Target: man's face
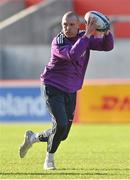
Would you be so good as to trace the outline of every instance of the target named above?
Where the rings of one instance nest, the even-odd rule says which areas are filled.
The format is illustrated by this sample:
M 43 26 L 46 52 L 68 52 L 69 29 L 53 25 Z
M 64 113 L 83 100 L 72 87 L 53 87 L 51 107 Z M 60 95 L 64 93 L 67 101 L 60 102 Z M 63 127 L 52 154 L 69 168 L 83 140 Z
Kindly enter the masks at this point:
M 63 33 L 64 33 L 66 37 L 71 38 L 76 36 L 78 32 L 80 24 L 78 20 L 75 16 L 69 16 L 71 17 L 65 16 L 63 16 L 62 21 L 62 27 Z

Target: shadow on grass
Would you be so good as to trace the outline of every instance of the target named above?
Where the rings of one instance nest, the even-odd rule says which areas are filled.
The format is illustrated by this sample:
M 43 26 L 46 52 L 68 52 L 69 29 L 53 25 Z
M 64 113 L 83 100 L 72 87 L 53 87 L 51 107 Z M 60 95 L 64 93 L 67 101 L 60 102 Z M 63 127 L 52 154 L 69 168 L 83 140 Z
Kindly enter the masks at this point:
M 102 173 L 62 173 L 64 172 L 60 173 L 53 173 L 52 171 L 49 173 L 43 173 L 45 172 L 41 173 L 0 173 L 0 175 L 5 176 L 19 176 L 17 175 L 22 176 L 28 176 L 28 175 L 32 176 L 36 175 L 37 176 L 43 176 L 41 175 L 47 176 L 52 175 L 50 176 L 55 175 L 60 175 L 65 176 L 72 175 L 70 176 L 78 175 L 76 176 L 81 175 L 79 176 L 83 175 L 87 175 L 85 176 L 90 175 L 94 175 L 92 176 L 97 175 L 101 175 L 99 176 L 103 175 L 101 176 L 106 175 L 119 175 L 117 174 Z
M 1 173 L 0 171 L 0 175 L 5 176 L 12 176 L 10 175 L 18 176 L 16 175 L 23 176 L 28 176 L 26 175 L 35 176 L 41 176 L 45 175 L 43 176 L 56 175 L 60 175 L 64 176 L 68 175 L 72 176 L 76 175 L 79 176 L 77 175 L 83 176 L 81 175 L 85 176 L 89 175 L 88 176 L 92 175 L 93 176 L 97 175 L 102 176 L 107 176 L 107 175 L 111 176 L 120 175 L 125 175 L 125 176 L 129 174 L 130 176 L 130 173 L 127 172 L 130 172 L 130 169 L 126 168 L 127 169 L 68 169 L 62 168 L 64 169 L 59 169 L 52 171 L 53 170 L 48 171 L 44 171 L 40 173 L 32 173 L 28 172 L 24 173 L 20 172 L 10 173 L 12 172 L 7 173 L 9 172 Z M 116 171 L 112 173 L 111 171 Z M 68 171 L 72 171 L 73 172 L 68 172 Z M 82 172 L 83 171 L 88 171 L 86 172 Z M 124 170 L 125 172 L 124 174 L 123 172 Z M 77 172 L 78 171 L 79 171 L 81 172 Z M 122 174 L 121 173 L 122 171 Z

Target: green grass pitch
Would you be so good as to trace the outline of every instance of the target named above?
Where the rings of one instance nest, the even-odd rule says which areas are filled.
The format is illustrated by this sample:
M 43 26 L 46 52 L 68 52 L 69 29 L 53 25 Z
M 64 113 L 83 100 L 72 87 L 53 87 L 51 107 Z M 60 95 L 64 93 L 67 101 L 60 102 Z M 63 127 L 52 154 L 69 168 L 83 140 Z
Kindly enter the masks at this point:
M 46 143 L 37 143 L 33 145 L 24 159 L 20 159 L 18 152 L 19 146 L 21 144 L 25 130 L 31 130 L 39 132 L 51 126 L 47 124 L 0 124 L 0 179 L 130 179 L 130 124 L 84 124 L 82 125 L 74 124 L 67 140 L 62 142 L 56 154 L 55 159 L 57 170 L 51 171 L 47 171 L 43 170 L 43 164 L 45 156 L 46 148 Z

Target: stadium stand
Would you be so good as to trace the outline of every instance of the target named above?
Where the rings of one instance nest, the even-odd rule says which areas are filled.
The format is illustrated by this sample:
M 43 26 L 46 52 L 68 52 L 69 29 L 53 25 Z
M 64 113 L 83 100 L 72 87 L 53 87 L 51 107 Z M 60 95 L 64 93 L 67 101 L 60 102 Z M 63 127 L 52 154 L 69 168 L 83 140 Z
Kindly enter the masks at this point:
M 86 0 L 88 1 L 82 0 L 73 0 L 74 8 L 77 13 L 79 16 L 83 16 L 86 12 L 87 11 L 93 10 L 100 11 L 109 16 L 112 20 L 114 24 L 114 28 L 115 36 L 118 38 L 122 38 L 122 37 L 126 38 L 130 38 L 130 31 L 127 30 L 130 29 L 130 0 L 114 0 L 116 1 L 110 0 Z
M 25 8 L 25 4 L 24 0 L 14 0 L 16 1 L 12 0 L 0 0 L 0 21 L 2 21 L 17 13 Z
M 25 0 L 25 7 L 29 7 L 33 5 L 37 4 L 45 0 Z
M 41 3 L 34 6 L 30 7 L 20 12 L 4 21 L 0 25 L 0 42 L 2 47 L 0 49 L 0 61 L 1 67 L 0 78 L 5 79 L 20 79 L 25 78 L 38 79 L 41 71 L 49 58 L 49 52 L 48 43 L 50 43 L 53 36 L 59 31 L 61 18 L 63 14 L 68 10 L 72 9 L 72 4 L 70 0 L 62 1 L 53 0 L 49 0 Z M 19 68 L 13 68 L 17 66 L 23 70 L 19 72 Z M 35 67 L 35 71 L 31 70 Z M 30 65 L 32 61 L 32 65 Z M 37 58 L 37 63 L 36 61 Z
M 86 0 L 45 0 L 40 3 L 35 1 L 36 5 L 34 5 L 19 12 L 9 18 L 5 20 L 0 23 L 0 68 L 1 66 L 0 75 L 0 79 L 9 79 L 13 78 L 18 79 L 26 78 L 27 79 L 31 78 L 38 79 L 41 71 L 49 58 L 49 46 L 53 37 L 60 31 L 61 27 L 60 23 L 62 16 L 66 11 L 71 10 L 75 10 L 81 18 L 86 11 L 92 10 L 96 10 L 101 11 L 107 15 L 112 19 L 117 41 L 116 41 L 118 49 L 115 48 L 114 52 L 109 56 L 106 57 L 106 55 L 102 53 L 102 57 L 96 54 L 92 54 L 93 61 L 91 61 L 88 70 L 87 77 L 90 78 L 118 78 L 116 77 L 129 78 L 129 70 L 126 70 L 129 65 L 129 61 L 127 57 L 129 57 L 129 41 L 128 37 L 130 37 L 129 24 L 130 26 L 130 10 L 128 5 L 130 4 L 130 0 L 119 0 L 119 3 L 117 1 L 107 0 L 105 2 L 102 0 Z M 126 62 L 127 66 L 122 66 L 121 59 L 122 59 Z M 19 0 L 17 1 L 11 1 L 14 2 L 24 2 L 24 0 Z M 36 65 L 37 63 L 37 67 L 34 72 L 33 69 Z M 22 69 L 19 73 L 19 66 Z M 118 71 L 116 65 L 118 62 Z M 14 68 L 16 64 L 18 68 Z M 30 63 L 33 63 L 31 68 Z M 26 62 L 26 68 L 24 65 Z M 117 3 L 119 4 L 117 8 Z M 120 53 L 120 55 L 116 55 Z M 24 74 L 22 73 L 24 70 Z M 126 26 L 123 25 L 126 24 Z

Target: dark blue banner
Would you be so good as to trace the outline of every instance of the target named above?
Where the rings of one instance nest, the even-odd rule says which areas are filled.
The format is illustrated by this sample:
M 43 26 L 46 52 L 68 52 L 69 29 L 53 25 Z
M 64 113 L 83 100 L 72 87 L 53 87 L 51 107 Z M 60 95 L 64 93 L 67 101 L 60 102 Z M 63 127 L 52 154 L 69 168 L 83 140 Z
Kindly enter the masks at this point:
M 38 121 L 42 122 L 46 122 L 50 120 L 50 117 L 47 110 L 44 99 L 41 97 L 40 88 L 38 87 L 23 86 L 17 87 L 13 87 L 8 86 L 10 87 L 0 87 L 0 121 L 3 122 L 9 121 L 10 122 L 22 121 L 23 122 L 27 121 L 38 122 Z

